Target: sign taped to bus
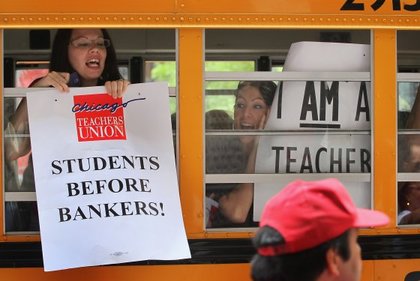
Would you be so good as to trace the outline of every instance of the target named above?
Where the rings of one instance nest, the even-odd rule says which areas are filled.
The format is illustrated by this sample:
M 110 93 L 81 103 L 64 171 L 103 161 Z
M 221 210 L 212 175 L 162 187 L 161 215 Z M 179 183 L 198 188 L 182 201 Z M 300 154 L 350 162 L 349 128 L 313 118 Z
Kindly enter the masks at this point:
M 309 173 L 323 174 L 346 173 L 371 173 L 371 136 L 370 132 L 371 124 L 371 86 L 369 81 L 326 81 L 328 78 L 321 81 L 280 81 L 265 129 L 272 131 L 282 131 L 278 134 L 260 136 L 256 162 L 256 173 L 298 174 Z M 300 42 L 292 44 L 287 56 L 283 71 L 308 72 L 370 72 L 370 45 L 361 44 L 312 42 Z M 254 194 L 254 220 L 258 221 L 265 202 L 287 184 L 287 181 L 273 184 L 261 183 L 255 183 Z M 369 208 L 371 204 L 371 194 L 370 183 L 357 180 L 348 182 L 342 180 L 357 206 Z
M 170 117 L 168 88 L 167 83 L 130 84 L 122 100 L 110 98 L 103 87 L 72 88 L 69 93 L 63 94 L 53 89 L 27 94 L 36 190 L 40 222 L 41 238 L 45 272 L 69 268 L 148 260 L 169 260 L 191 258 L 183 222 L 179 196 Z

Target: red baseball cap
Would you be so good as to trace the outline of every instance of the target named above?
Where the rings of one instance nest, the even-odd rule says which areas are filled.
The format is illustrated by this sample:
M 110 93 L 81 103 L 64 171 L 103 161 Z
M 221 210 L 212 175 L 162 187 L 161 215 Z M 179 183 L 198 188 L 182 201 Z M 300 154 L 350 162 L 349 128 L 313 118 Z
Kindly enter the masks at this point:
M 259 247 L 258 254 L 265 256 L 271 256 L 290 253 L 294 253 L 314 247 L 337 237 L 352 228 L 359 228 L 385 225 L 389 223 L 389 219 L 387 215 L 381 212 L 373 210 L 357 208 L 354 204 L 349 194 L 344 186 L 336 179 L 331 178 L 329 179 L 314 181 L 305 181 L 299 180 L 292 182 L 287 185 L 277 194 L 268 201 L 263 210 L 260 222 L 260 227 L 269 226 L 277 230 L 285 238 L 285 245 L 277 246 Z

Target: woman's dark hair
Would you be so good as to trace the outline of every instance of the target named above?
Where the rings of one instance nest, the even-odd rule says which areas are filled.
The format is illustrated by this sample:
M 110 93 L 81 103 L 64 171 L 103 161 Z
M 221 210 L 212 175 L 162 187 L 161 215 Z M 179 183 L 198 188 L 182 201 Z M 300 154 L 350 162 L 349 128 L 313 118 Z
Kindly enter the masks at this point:
M 333 248 L 344 261 L 350 259 L 350 249 L 348 240 L 349 234 L 348 230 L 336 238 L 335 238 L 315 247 L 296 253 L 273 256 L 262 256 L 256 253 L 251 262 L 252 272 L 252 277 L 254 281 L 302 281 L 300 280 L 313 281 L 318 277 L 326 267 L 326 254 L 329 249 Z M 276 230 L 268 226 L 264 226 L 258 230 L 256 236 L 253 240 L 254 245 L 256 249 L 263 246 L 276 245 L 281 245 L 285 243 L 283 236 Z M 304 263 L 305 267 L 301 267 Z
M 257 88 L 260 92 L 265 102 L 268 106 L 272 105 L 277 86 L 273 81 L 243 81 L 238 84 L 237 90 L 239 90 L 247 86 L 251 86 Z
M 50 60 L 50 65 L 49 70 L 52 71 L 73 73 L 75 71 L 71 65 L 69 61 L 68 54 L 68 47 L 70 43 L 71 36 L 73 29 L 58 29 L 54 39 Z M 105 29 L 101 29 L 104 39 L 108 39 L 112 42 L 108 48 L 107 46 L 107 55 L 103 72 L 101 76 L 98 80 L 98 86 L 103 85 L 106 81 L 110 81 L 117 80 L 122 78 L 121 74 L 119 73 L 117 61 L 116 54 L 112 41 L 109 34 Z

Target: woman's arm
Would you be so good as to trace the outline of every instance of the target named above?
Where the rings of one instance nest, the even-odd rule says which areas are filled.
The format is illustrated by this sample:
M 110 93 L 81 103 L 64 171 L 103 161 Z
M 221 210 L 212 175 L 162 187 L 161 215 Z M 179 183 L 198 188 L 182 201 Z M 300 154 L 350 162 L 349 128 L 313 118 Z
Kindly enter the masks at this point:
M 245 222 L 253 202 L 254 184 L 252 183 L 241 183 L 236 186 L 232 191 L 227 194 L 222 196 L 219 200 L 219 208 L 222 214 L 233 223 L 243 223 Z M 248 158 L 246 170 L 246 173 L 251 174 L 255 173 L 255 166 L 257 147 L 255 144 Z

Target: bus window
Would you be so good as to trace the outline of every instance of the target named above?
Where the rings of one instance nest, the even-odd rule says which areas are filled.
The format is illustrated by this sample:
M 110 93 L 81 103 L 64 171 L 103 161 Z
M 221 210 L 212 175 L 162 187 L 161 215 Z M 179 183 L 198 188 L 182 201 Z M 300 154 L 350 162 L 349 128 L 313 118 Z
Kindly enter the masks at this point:
M 343 48 L 357 47 L 363 54 L 354 53 L 353 60 L 360 60 L 360 66 L 324 65 L 331 54 L 326 53 L 320 60 L 313 59 L 317 52 L 323 53 L 320 47 L 320 31 L 312 30 L 292 33 L 299 48 L 303 45 L 309 46 L 314 53 L 310 59 L 305 59 L 305 53 L 298 52 L 297 64 L 288 64 L 289 50 L 295 42 L 286 40 L 281 43 L 263 40 L 257 42 L 253 41 L 239 40 L 240 46 L 235 45 L 236 52 L 229 52 L 229 47 L 233 48 L 235 36 L 247 37 L 248 30 L 241 30 L 238 36 L 235 31 L 220 31 L 208 30 L 206 34 L 206 63 L 217 54 L 220 46 L 235 59 L 244 60 L 239 49 L 254 49 L 252 56 L 248 53 L 247 58 L 255 61 L 268 54 L 272 61 L 270 71 L 246 70 L 206 70 L 205 123 L 206 218 L 204 223 L 209 230 L 232 229 L 238 231 L 244 228 L 257 226 L 261 210 L 266 200 L 288 182 L 297 178 L 316 179 L 330 177 L 341 178 L 358 206 L 372 209 L 371 163 L 371 114 L 370 67 L 370 44 L 368 31 L 355 32 L 354 41 L 328 45 Z M 260 38 L 287 38 L 288 30 L 263 30 Z M 226 41 L 208 42 L 213 39 L 216 32 L 224 33 Z M 320 72 L 325 79 L 319 79 Z M 229 65 L 235 64 L 233 58 Z M 347 71 L 346 75 L 339 73 Z
M 36 79 L 45 75 L 48 71 L 50 50 L 31 49 L 24 38 L 28 38 L 29 30 L 5 30 L 4 37 L 6 66 L 11 68 L 4 71 L 6 92 L 3 99 L 4 129 L 3 151 L 4 163 L 3 167 L 4 183 L 3 189 L 4 207 L 4 228 L 6 234 L 36 234 L 39 230 L 35 189 L 31 159 L 30 146 L 24 145 L 30 143 L 30 137 L 29 130 L 23 131 L 12 127 L 8 121 L 15 111 L 25 93 L 23 90 L 9 88 L 26 88 Z M 154 30 L 150 32 L 146 30 L 134 29 L 124 30 L 110 29 L 109 32 L 114 43 L 117 54 L 119 73 L 126 79 L 133 79 L 133 81 L 169 81 L 169 88 L 171 112 L 175 113 L 177 105 L 176 100 L 175 79 L 176 75 L 175 48 L 175 30 Z M 129 64 L 132 58 L 137 59 L 141 54 L 146 64 Z M 16 152 L 20 146 L 28 147 L 28 151 L 15 158 Z M 141 73 L 145 77 L 129 77 Z M 56 31 L 51 29 L 52 39 Z M 162 34 L 174 36 L 162 37 Z M 127 36 L 128 40 L 119 36 Z M 165 42 L 161 38 L 167 38 Z
M 210 81 L 212 82 L 207 82 L 205 87 L 206 91 L 205 100 L 205 113 L 213 110 L 223 110 L 227 112 L 232 118 L 233 115 L 234 92 L 237 86 L 238 81 Z M 206 61 L 205 66 L 205 72 L 220 72 L 224 71 L 237 72 L 249 72 L 255 70 L 255 61 Z M 215 128 L 208 128 L 211 129 L 217 129 Z
M 20 231 L 31 232 L 39 230 L 36 207 L 35 190 L 33 179 L 33 171 L 32 167 L 29 163 L 31 160 L 31 155 L 29 150 L 20 154 L 17 154 L 20 148 L 29 144 L 29 131 L 20 132 L 16 132 L 14 128 L 8 123 L 4 133 L 4 154 L 5 160 L 4 169 L 5 207 L 5 226 L 6 232 L 13 232 Z M 10 98 L 5 98 L 5 103 L 10 103 Z M 16 106 L 19 104 L 14 97 L 13 102 Z M 10 112 L 4 114 L 10 116 Z
M 145 60 L 144 70 L 145 82 L 154 82 L 163 81 L 168 82 L 169 90 L 170 102 L 170 106 L 171 114 L 176 114 L 176 82 L 177 84 L 176 77 L 176 61 L 167 61 Z
M 272 67 L 272 71 L 277 72 L 282 72 L 283 70 L 283 66 L 282 65 L 280 66 L 274 66 Z
M 169 90 L 169 98 L 171 117 L 171 121 L 173 137 L 174 146 L 175 154 L 177 151 L 177 114 L 176 116 L 177 109 L 176 86 L 177 81 L 176 78 L 176 61 L 168 61 L 146 60 L 144 66 L 144 82 L 154 82 L 163 81 L 168 82 Z
M 398 52 L 398 178 L 397 191 L 398 205 L 397 224 L 402 227 L 413 227 L 420 224 L 420 208 L 420 176 L 419 174 L 420 168 L 420 97 L 419 93 L 420 77 L 418 63 L 420 56 L 416 55 L 420 46 L 416 46 L 412 44 L 407 44 L 413 36 L 419 36 L 419 31 L 399 31 L 397 45 L 400 49 L 404 46 L 404 52 Z
M 420 272 L 418 271 L 412 271 L 414 272 L 410 272 L 405 276 L 404 281 L 416 281 L 420 279 Z
M 227 60 L 221 61 L 217 61 L 211 60 L 213 61 L 206 61 L 205 64 L 205 71 L 219 71 L 240 72 L 245 72 L 254 71 L 255 69 L 255 61 L 251 60 L 248 61 L 244 60 L 237 60 L 231 61 Z
M 6 217 L 5 218 L 5 226 L 6 232 L 35 232 L 39 230 L 34 184 L 32 180 L 33 176 L 32 166 L 28 165 L 31 156 L 30 151 L 17 157 L 14 156 L 19 149 L 19 146 L 29 142 L 29 131 L 21 133 L 17 133 L 11 125 L 7 122 L 5 124 L 5 140 L 4 144 L 5 158 L 4 173 L 6 197 L 5 208 Z M 48 71 L 48 61 L 16 61 L 15 73 L 14 77 L 15 87 L 22 88 L 28 87 L 34 80 L 45 75 Z M 8 120 L 14 112 L 21 101 L 21 97 L 8 97 L 3 100 L 7 106 L 4 109 L 5 120 Z

